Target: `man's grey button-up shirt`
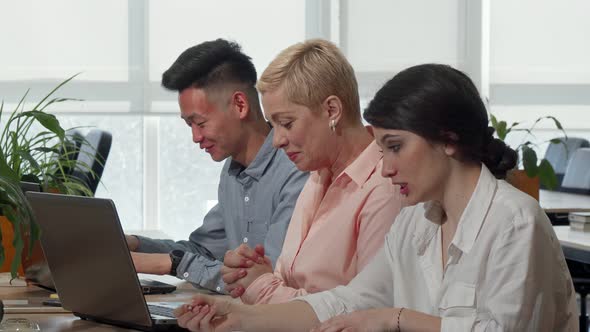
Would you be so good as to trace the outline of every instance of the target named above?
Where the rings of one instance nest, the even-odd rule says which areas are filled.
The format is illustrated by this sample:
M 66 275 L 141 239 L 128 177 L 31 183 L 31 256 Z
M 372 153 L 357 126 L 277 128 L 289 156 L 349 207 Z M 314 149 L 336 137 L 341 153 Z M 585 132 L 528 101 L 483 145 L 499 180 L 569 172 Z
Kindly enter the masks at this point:
M 185 254 L 177 268 L 177 276 L 199 286 L 218 292 L 223 292 L 224 286 L 220 272 L 224 255 L 227 250 L 234 249 L 246 242 L 251 248 L 261 243 L 265 248 L 265 252 L 271 259 L 274 266 L 279 255 L 297 198 L 307 179 L 308 173 L 300 172 L 282 151 L 272 148 L 272 129 L 253 162 L 246 168 L 230 158 L 225 162 L 221 175 L 218 193 L 218 204 L 211 209 L 203 220 L 203 225 L 191 233 L 188 241 L 156 240 L 139 236 L 139 244 L 138 252 L 156 253 L 169 252 L 175 249 L 184 250 Z

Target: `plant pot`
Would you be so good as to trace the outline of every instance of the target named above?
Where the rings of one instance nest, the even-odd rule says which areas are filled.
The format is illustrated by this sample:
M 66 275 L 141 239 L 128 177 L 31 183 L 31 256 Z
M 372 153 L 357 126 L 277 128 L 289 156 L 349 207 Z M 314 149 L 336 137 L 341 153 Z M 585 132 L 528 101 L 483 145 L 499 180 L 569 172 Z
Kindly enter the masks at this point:
M 506 181 L 516 188 L 526 193 L 538 201 L 539 197 L 540 184 L 539 177 L 529 177 L 524 170 L 510 170 L 507 174 Z
M 0 272 L 10 272 L 12 262 L 14 258 L 15 254 L 15 249 L 13 245 L 14 234 L 14 230 L 12 225 L 5 216 L 0 216 L 0 226 L 2 237 L 2 244 L 1 244 L 4 249 L 5 255 L 5 259 L 4 263 L 0 266 Z M 21 264 L 18 270 L 18 275 L 24 275 L 23 269 Z
M 0 322 L 2 322 L 4 311 L 4 306 L 2 300 L 0 300 Z
M 27 228 L 23 226 L 23 250 L 21 256 L 21 260 L 17 272 L 19 276 L 24 276 L 28 279 L 29 270 L 38 270 L 40 265 L 46 265 L 44 255 L 39 241 L 35 242 L 31 255 L 29 255 L 29 249 L 30 235 Z M 5 216 L 0 216 L 0 223 L 2 238 L 2 245 L 5 251 L 5 261 L 0 268 L 0 272 L 10 272 L 12 262 L 14 259 L 15 253 L 15 249 L 13 245 L 14 233 L 13 225 L 8 220 Z

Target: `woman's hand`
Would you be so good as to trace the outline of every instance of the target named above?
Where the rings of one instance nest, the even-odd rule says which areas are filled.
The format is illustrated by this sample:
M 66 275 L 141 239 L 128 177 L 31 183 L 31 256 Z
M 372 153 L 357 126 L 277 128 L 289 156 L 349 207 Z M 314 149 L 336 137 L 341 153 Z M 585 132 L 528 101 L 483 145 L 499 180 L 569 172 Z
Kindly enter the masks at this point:
M 259 277 L 264 274 L 273 272 L 272 266 L 270 261 L 263 264 L 256 263 L 252 267 L 245 269 L 227 269 L 225 274 L 222 273 L 222 277 L 227 286 L 225 288 L 228 293 L 229 292 L 231 296 L 235 298 L 240 297 L 251 284 Z M 236 280 L 232 283 L 229 283 L 225 280 L 232 280 Z
M 251 267 L 255 263 L 264 263 L 264 258 L 265 250 L 262 245 L 258 245 L 253 249 L 246 245 L 247 244 L 243 244 L 234 250 L 228 250 L 224 257 L 224 266 L 232 268 L 244 268 Z
M 211 296 L 203 295 L 197 295 L 189 304 L 185 304 L 175 310 L 174 313 L 178 320 L 178 325 L 192 331 L 214 332 L 233 331 L 240 328 L 238 316 L 236 312 L 236 305 L 222 299 Z
M 319 326 L 311 330 L 313 332 L 336 332 L 340 331 L 353 332 L 372 332 L 397 331 L 397 315 L 400 309 L 394 308 L 383 308 L 381 309 L 374 309 L 357 311 L 349 314 L 338 316 L 326 321 Z
M 246 245 L 242 245 L 236 249 L 226 252 L 224 259 L 224 265 L 221 269 L 222 278 L 226 285 L 225 289 L 233 298 L 240 297 L 248 286 L 262 274 L 273 272 L 272 264 L 269 257 L 264 256 L 264 247 L 258 244 L 255 249 L 251 249 Z

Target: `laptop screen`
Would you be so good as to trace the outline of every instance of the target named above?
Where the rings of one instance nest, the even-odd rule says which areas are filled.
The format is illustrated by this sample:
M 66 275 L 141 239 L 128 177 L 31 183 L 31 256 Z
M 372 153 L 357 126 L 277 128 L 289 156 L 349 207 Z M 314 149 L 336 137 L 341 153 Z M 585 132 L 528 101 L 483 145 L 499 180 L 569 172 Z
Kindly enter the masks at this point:
M 152 322 L 123 233 L 115 207 L 111 200 L 95 198 L 31 192 L 25 193 L 32 206 L 37 221 L 41 229 L 41 243 L 59 296 L 64 308 L 73 311 L 77 316 L 114 323 L 119 322 L 142 326 L 151 326 Z

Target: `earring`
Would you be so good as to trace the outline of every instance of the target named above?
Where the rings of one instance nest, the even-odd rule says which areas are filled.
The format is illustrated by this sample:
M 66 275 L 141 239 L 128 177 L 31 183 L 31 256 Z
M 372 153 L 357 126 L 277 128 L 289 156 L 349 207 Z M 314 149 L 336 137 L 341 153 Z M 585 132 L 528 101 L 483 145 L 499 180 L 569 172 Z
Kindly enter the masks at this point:
M 329 127 L 333 133 L 334 132 L 336 131 L 336 122 L 333 118 L 330 122 Z

